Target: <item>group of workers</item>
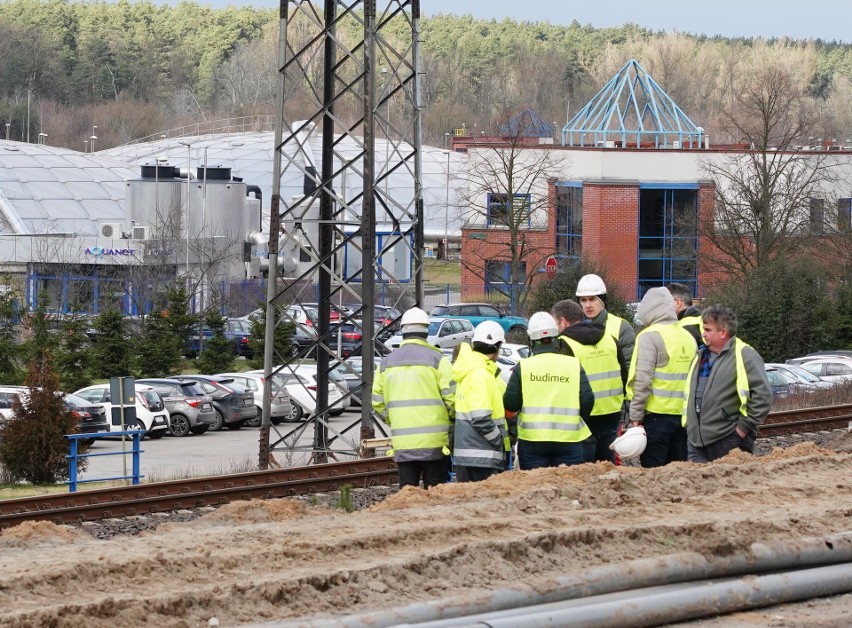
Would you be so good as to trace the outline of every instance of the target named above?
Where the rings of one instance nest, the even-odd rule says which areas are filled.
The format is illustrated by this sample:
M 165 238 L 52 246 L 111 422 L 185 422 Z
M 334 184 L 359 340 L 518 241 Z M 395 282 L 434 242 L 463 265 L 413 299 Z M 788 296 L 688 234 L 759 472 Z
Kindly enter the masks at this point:
M 773 398 L 762 360 L 754 349 L 736 337 L 737 323 L 734 312 L 718 304 L 699 312 L 693 305 L 690 288 L 680 284 L 647 290 L 635 313 L 643 328 L 637 336 L 630 322 L 606 311 L 606 285 L 600 277 L 591 273 L 578 281 L 575 300 L 559 300 L 549 312 L 535 312 L 529 319 L 530 356 L 515 364 L 506 384 L 495 363 L 506 334 L 497 321 L 485 321 L 476 326 L 470 344 L 462 343 L 453 362 L 426 341 L 430 317 L 421 309 L 412 307 L 401 317 L 402 344 L 383 360 L 373 379 L 372 408 L 391 426 L 392 454 L 398 466 L 400 486 L 433 486 L 448 481 L 452 473 L 459 482 L 480 481 L 511 467 L 513 453 L 521 470 L 604 461 L 638 457 L 643 467 L 658 467 L 674 461 L 710 462 L 736 449 L 753 452 L 757 429 L 768 413 Z

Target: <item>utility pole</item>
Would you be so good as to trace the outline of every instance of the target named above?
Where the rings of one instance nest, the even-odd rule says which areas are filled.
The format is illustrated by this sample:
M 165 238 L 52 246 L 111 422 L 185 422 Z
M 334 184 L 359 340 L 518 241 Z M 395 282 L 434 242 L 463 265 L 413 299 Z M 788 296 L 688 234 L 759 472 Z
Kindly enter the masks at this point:
M 27 123 L 26 134 L 26 143 L 30 143 L 30 117 L 31 101 L 32 89 L 28 87 L 27 94 L 27 120 L 26 125 Z

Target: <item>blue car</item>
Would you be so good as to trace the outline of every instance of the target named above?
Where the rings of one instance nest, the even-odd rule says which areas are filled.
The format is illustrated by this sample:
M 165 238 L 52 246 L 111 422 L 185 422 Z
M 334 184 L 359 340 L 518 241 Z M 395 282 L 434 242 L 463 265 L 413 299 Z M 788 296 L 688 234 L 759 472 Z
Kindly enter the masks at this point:
M 231 318 L 227 319 L 224 333 L 226 338 L 232 341 L 233 345 L 232 351 L 234 355 L 248 357 L 253 357 L 253 351 L 249 343 L 250 333 L 250 322 L 243 319 Z M 199 352 L 204 349 L 206 343 L 213 335 L 212 330 L 206 328 L 202 330 L 203 337 L 203 341 L 199 342 L 199 337 L 196 331 L 189 337 L 185 351 L 186 356 L 192 358 L 198 355 Z
M 459 318 L 468 320 L 475 326 L 484 321 L 489 320 L 497 321 L 506 332 L 526 330 L 528 323 L 526 318 L 501 314 L 497 308 L 487 303 L 462 303 L 441 305 L 434 307 L 430 314 L 431 317 L 450 318 Z

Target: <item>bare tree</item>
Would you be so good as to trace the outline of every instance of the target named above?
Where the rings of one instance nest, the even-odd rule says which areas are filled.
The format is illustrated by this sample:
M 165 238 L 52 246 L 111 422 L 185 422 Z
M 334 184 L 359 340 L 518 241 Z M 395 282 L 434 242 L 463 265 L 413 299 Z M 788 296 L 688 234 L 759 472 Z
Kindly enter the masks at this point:
M 460 176 L 461 217 L 467 230 L 480 230 L 469 241 L 470 254 L 463 257 L 462 265 L 485 281 L 508 299 L 512 313 L 523 310 L 528 290 L 538 268 L 553 251 L 552 241 L 548 247 L 542 237 L 546 232 L 549 218 L 548 205 L 548 182 L 560 172 L 556 156 L 549 146 L 542 147 L 517 133 L 499 144 L 490 144 L 470 150 L 467 168 Z
M 702 225 L 702 234 L 708 238 L 715 250 L 710 261 L 716 268 L 741 277 L 779 257 L 793 254 L 809 243 L 811 235 L 821 235 L 824 225 L 824 213 L 821 209 L 831 191 L 836 160 L 824 150 L 808 150 L 809 139 L 819 122 L 816 105 L 806 94 L 808 70 L 800 65 L 790 65 L 776 56 L 759 58 L 749 69 L 741 74 L 730 103 L 725 110 L 726 133 L 744 148 L 721 159 L 707 158 L 702 167 L 715 184 L 715 212 L 712 223 Z

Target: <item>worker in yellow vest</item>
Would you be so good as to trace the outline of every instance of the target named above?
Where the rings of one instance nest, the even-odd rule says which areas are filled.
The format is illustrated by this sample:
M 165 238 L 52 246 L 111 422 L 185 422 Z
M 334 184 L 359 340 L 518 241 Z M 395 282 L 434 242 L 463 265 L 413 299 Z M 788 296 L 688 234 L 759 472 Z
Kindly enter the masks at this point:
M 735 449 L 753 453 L 758 427 L 768 415 L 772 401 L 772 392 L 763 361 L 758 352 L 737 337 L 737 319 L 733 311 L 719 304 L 705 309 L 702 315 L 704 343 L 691 367 L 687 382 L 685 407 L 682 423 L 686 428 L 688 440 L 688 458 L 690 462 L 705 463 L 720 458 Z
M 560 353 L 577 357 L 586 374 L 595 397 L 594 407 L 587 423 L 592 435 L 584 441 L 584 462 L 607 461 L 615 463 L 615 452 L 609 447 L 616 438 L 620 421 L 628 368 L 613 338 L 605 332 L 604 327 L 584 319 L 584 314 L 580 305 L 573 300 L 561 300 L 553 306 L 552 311 L 559 333 Z
M 594 406 L 594 395 L 582 366 L 577 358 L 559 353 L 558 331 L 555 320 L 548 312 L 537 312 L 530 318 L 527 331 L 530 338 L 532 355 L 519 361 L 511 375 L 502 401 L 507 412 L 518 412 L 518 462 L 522 470 L 584 463 L 584 442 L 591 433 L 586 423 Z
M 687 376 L 697 348 L 692 336 L 677 324 L 673 297 L 665 287 L 648 289 L 637 309 L 637 316 L 646 326 L 637 337 L 636 347 L 629 369 L 626 394 L 629 401 L 629 419 L 632 426 L 644 426 L 648 444 L 640 456 L 641 467 L 659 467 L 674 461 L 687 461 L 687 444 L 686 431 L 681 424 Z
M 702 332 L 702 324 L 700 312 L 693 304 L 692 290 L 686 285 L 679 283 L 671 283 L 667 287 L 673 298 L 679 325 L 688 331 L 693 337 L 699 347 L 703 345 Z
M 374 377 L 372 392 L 372 408 L 391 428 L 392 454 L 397 465 L 400 486 L 419 486 L 422 479 L 424 489 L 449 480 L 450 462 L 449 438 L 454 410 L 456 385 L 452 378 L 452 365 L 440 350 L 426 342 L 430 317 L 421 309 L 415 307 L 406 311 L 401 320 L 402 344 L 384 359 Z
M 487 320 L 476 326 L 470 345 L 463 343 L 453 367 L 453 377 L 456 383 L 455 409 L 456 413 L 453 454 L 453 465 L 457 482 L 481 481 L 505 469 L 509 440 L 507 425 L 502 398 L 502 386 L 497 375 L 496 359 L 505 337 L 505 332 L 497 321 Z
M 586 318 L 593 322 L 604 326 L 607 333 L 614 338 L 624 358 L 626 364 L 630 363 L 636 339 L 636 335 L 631 323 L 606 311 L 606 298 L 607 288 L 601 277 L 595 274 L 587 274 L 579 279 L 576 290 L 576 295 Z

